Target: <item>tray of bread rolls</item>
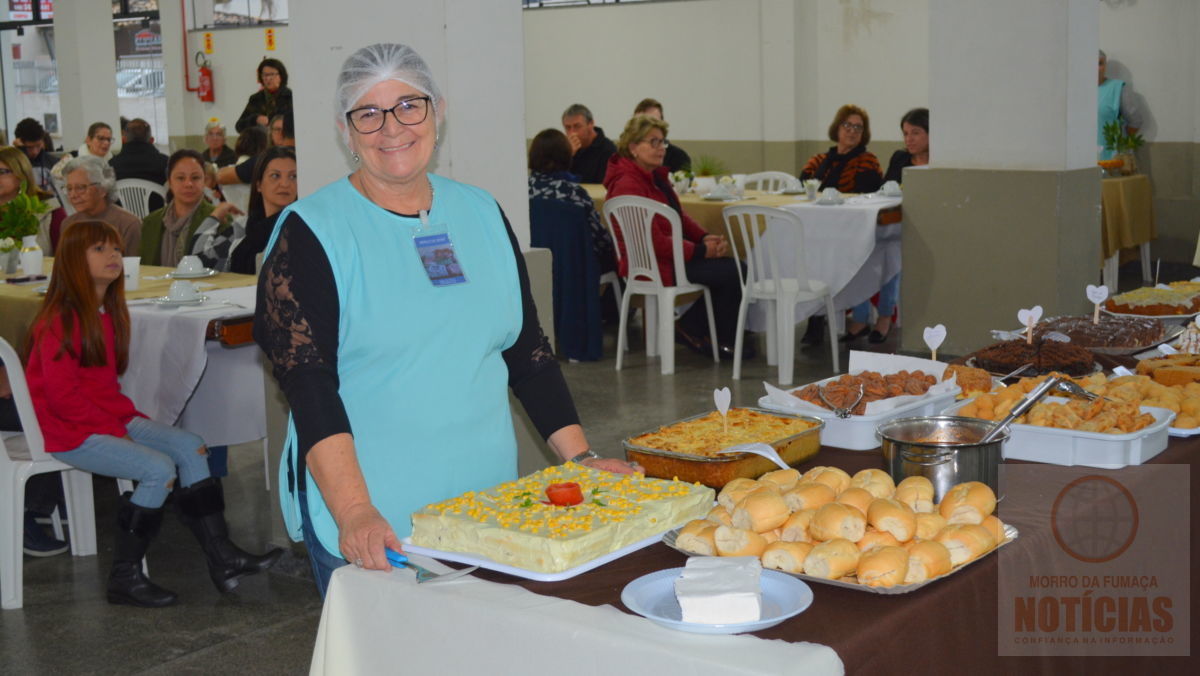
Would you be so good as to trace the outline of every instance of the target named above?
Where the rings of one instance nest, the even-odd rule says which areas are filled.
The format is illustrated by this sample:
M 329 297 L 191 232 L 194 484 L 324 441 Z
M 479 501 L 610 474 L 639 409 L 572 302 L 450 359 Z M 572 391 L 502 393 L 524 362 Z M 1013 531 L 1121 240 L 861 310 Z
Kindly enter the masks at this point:
M 737 479 L 726 485 L 718 495 L 718 503 L 704 519 L 694 520 L 663 535 L 663 543 L 689 556 L 759 556 L 764 568 L 780 571 L 810 582 L 837 586 L 875 594 L 894 595 L 910 593 L 956 573 L 1018 538 L 1018 530 L 995 517 L 996 494 L 983 482 L 964 482 L 949 489 L 940 504 L 934 502 L 934 487 L 925 477 L 910 477 L 896 484 L 887 472 L 877 469 L 863 470 L 852 476 L 837 467 L 815 467 L 802 475 L 794 469 L 771 472 L 757 480 Z

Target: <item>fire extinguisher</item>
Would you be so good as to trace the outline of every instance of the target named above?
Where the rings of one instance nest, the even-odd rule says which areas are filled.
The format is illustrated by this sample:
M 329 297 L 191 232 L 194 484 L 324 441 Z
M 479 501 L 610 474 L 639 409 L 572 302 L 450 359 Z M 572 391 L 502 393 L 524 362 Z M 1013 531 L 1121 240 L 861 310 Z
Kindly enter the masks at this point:
M 201 101 L 212 102 L 215 100 L 214 93 L 213 74 L 210 63 L 204 56 L 203 52 L 197 52 L 196 57 L 196 61 L 199 71 L 198 96 Z

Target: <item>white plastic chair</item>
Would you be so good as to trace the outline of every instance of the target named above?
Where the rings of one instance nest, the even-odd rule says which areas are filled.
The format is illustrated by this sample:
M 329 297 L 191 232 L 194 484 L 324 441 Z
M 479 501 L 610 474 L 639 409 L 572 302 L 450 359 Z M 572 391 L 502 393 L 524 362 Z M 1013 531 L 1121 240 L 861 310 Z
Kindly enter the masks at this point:
M 768 193 L 777 194 L 789 189 L 798 189 L 800 184 L 797 178 L 785 172 L 777 171 L 763 171 L 746 176 L 744 183 L 746 189 L 756 189 Z
M 72 554 L 76 556 L 96 555 L 95 518 L 91 475 L 55 459 L 45 452 L 43 435 L 38 424 L 21 364 L 12 346 L 0 337 L 0 359 L 6 368 L 18 414 L 24 431 L 0 433 L 0 605 L 5 609 L 20 609 L 23 604 L 23 543 L 25 483 L 33 475 L 63 471 L 63 487 L 69 522 L 68 527 Z
M 619 309 L 623 307 L 622 303 L 623 295 L 620 277 L 616 271 L 610 271 L 603 274 L 599 277 L 599 288 L 603 289 L 606 284 L 611 286 L 617 308 Z M 629 347 L 626 343 L 624 350 L 628 351 Z
M 661 353 L 661 374 L 668 375 L 674 373 L 674 309 L 678 295 L 699 291 L 703 293 L 709 325 L 713 360 L 719 363 L 718 346 L 711 294 L 707 286 L 688 281 L 683 256 L 681 220 L 676 212 L 664 204 L 639 196 L 619 196 L 606 201 L 603 206 L 604 218 L 618 245 L 617 256 L 627 258 L 626 288 L 622 298 L 618 339 L 616 369 L 621 370 L 626 343 L 626 326 L 630 299 L 634 295 L 645 295 L 644 319 L 648 357 Z M 670 222 L 673 254 L 675 286 L 667 286 L 663 284 L 653 243 L 653 220 L 659 215 Z M 618 228 L 623 237 L 617 237 Z
M 165 202 L 165 188 L 160 184 L 141 179 L 130 178 L 116 181 L 115 189 L 123 207 L 143 220 L 151 212 L 150 205 L 151 194 L 157 194 Z
M 743 292 L 737 321 L 733 371 L 734 380 L 740 378 L 743 333 L 748 305 L 757 299 L 774 303 L 774 312 L 767 313 L 767 341 L 768 363 L 778 363 L 778 380 L 782 386 L 793 382 L 795 339 L 795 307 L 797 303 L 823 299 L 829 326 L 831 353 L 834 372 L 840 371 L 837 332 L 832 294 L 827 284 L 807 277 L 804 260 L 803 229 L 799 216 L 787 210 L 756 206 L 730 206 L 722 209 L 735 258 L 743 255 L 747 265 L 745 276 L 741 277 Z M 774 228 L 790 228 L 795 230 L 794 275 L 782 275 L 777 247 L 762 244 L 762 240 L 768 230 Z M 743 244 L 744 252 L 738 252 L 738 241 Z

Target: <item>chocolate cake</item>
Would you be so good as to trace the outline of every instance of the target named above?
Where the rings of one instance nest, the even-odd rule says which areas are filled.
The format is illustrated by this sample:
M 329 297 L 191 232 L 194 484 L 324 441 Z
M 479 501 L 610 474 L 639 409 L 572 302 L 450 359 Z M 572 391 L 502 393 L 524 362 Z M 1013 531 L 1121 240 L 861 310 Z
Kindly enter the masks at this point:
M 1012 340 L 998 343 L 977 351 L 974 355 L 974 366 L 999 374 L 1007 374 L 1025 364 L 1034 364 L 1029 370 L 1021 375 L 1031 375 L 1030 370 L 1039 374 L 1057 371 L 1073 376 L 1081 376 L 1091 373 L 1095 367 L 1095 359 L 1091 352 L 1079 346 L 1052 340 L 1035 340 L 1031 345 L 1024 340 Z
M 1092 322 L 1092 316 L 1086 316 L 1068 316 L 1046 319 L 1036 325 L 1034 331 L 1035 340 L 1041 338 L 1047 333 L 1053 331 L 1067 335 L 1071 340 L 1071 344 L 1087 348 L 1127 348 L 1148 347 L 1162 341 L 1167 327 L 1160 321 L 1149 317 L 1130 317 L 1102 315 L 1098 324 Z

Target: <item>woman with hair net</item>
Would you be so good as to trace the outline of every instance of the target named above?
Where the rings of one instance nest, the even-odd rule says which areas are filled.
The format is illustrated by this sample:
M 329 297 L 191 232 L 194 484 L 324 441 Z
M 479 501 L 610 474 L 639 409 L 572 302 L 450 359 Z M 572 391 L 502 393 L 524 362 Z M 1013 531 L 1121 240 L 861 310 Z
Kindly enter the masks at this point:
M 375 44 L 358 50 L 346 60 L 337 79 L 335 120 L 351 153 L 353 172 L 285 209 L 277 222 L 260 278 L 254 336 L 270 360 L 292 410 L 280 479 L 284 515 L 294 539 L 304 538 L 322 597 L 333 569 L 349 562 L 367 569 L 389 570 L 385 547 L 400 551 L 414 510 L 466 491 L 483 489 L 516 477 L 516 446 L 507 395 L 510 387 L 554 452 L 564 460 L 621 473 L 638 469 L 619 460 L 601 458 L 590 450 L 559 367 L 537 321 L 525 266 L 507 219 L 494 198 L 482 190 L 428 172 L 445 119 L 446 104 L 424 59 L 404 44 Z

